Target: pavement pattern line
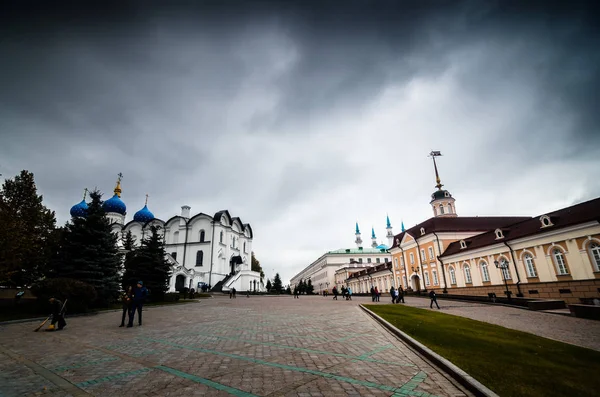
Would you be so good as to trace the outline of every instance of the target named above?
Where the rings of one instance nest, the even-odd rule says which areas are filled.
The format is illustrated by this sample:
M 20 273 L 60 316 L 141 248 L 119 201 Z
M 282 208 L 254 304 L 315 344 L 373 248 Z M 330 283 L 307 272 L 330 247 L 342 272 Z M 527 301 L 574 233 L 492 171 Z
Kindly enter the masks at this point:
M 358 385 L 373 388 L 380 390 L 394 392 L 400 392 L 403 385 L 399 387 L 394 387 L 380 384 L 373 382 L 360 380 L 352 378 L 315 370 L 289 365 L 270 362 L 263 360 L 242 356 L 236 354 L 220 352 L 218 351 L 190 346 L 181 345 L 163 340 L 157 339 L 146 338 L 147 340 L 184 349 L 217 355 L 254 363 L 292 371 L 305 373 L 321 377 Z M 406 394 L 408 395 L 423 396 L 422 392 L 416 392 L 413 394 Z
M 36 373 L 63 390 L 67 392 L 74 397 L 82 397 L 89 396 L 90 394 L 67 380 L 38 364 L 26 358 L 7 349 L 0 345 L 0 353 L 1 353 L 26 366 Z
M 107 362 L 120 360 L 116 357 L 108 357 L 110 358 L 100 359 L 102 360 L 93 361 L 85 363 L 58 367 L 52 369 L 53 372 L 61 372 L 73 369 L 83 368 L 83 367 L 96 365 L 101 364 Z
M 391 345 L 387 345 L 379 350 L 367 353 L 360 356 L 354 356 L 341 353 L 336 353 L 324 351 L 305 348 L 291 346 L 268 342 L 251 341 L 236 337 L 229 337 L 199 333 L 188 333 L 191 335 L 199 335 L 211 338 L 236 341 L 250 344 L 267 346 L 276 347 L 309 353 L 326 355 L 350 359 L 357 361 L 366 361 L 396 365 L 398 366 L 415 367 L 415 365 L 380 361 L 378 360 L 370 359 L 369 356 L 379 353 L 379 352 L 394 347 Z
M 148 368 L 144 368 L 136 370 L 120 373 L 115 375 L 111 375 L 104 377 L 90 380 L 81 382 L 75 385 L 78 387 L 86 387 L 109 381 L 123 379 L 123 378 L 132 377 L 144 373 L 152 371 L 152 369 Z

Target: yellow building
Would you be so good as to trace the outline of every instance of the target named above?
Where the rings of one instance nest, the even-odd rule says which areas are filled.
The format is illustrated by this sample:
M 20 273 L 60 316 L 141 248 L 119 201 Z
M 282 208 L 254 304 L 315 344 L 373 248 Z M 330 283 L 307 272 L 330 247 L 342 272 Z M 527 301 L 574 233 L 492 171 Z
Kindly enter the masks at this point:
M 451 294 L 471 295 L 504 294 L 506 290 L 517 296 L 544 298 L 558 298 L 571 303 L 580 303 L 580 299 L 591 299 L 600 297 L 600 198 L 536 217 L 459 217 L 456 211 L 455 200 L 448 191 L 442 189 L 435 159 L 439 152 L 432 152 L 437 184 L 430 203 L 435 216 L 395 236 L 390 251 L 392 257 L 394 285 L 402 285 L 406 290 L 423 291 L 430 289 L 440 289 Z

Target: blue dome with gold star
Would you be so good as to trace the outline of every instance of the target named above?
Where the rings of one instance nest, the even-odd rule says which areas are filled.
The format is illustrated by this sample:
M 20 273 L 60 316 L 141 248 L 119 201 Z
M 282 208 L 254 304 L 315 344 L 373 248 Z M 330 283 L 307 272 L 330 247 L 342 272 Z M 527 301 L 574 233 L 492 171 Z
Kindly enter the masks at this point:
M 126 206 L 124 202 L 119 198 L 118 194 L 115 194 L 112 198 L 108 200 L 103 203 L 103 208 L 106 213 L 118 213 L 122 215 L 126 215 Z
M 84 198 L 81 202 L 72 206 L 70 210 L 70 214 L 73 218 L 80 217 L 86 217 L 87 215 L 88 206 Z
M 145 223 L 146 223 L 154 219 L 154 215 L 153 214 L 147 207 L 147 205 L 145 205 L 142 209 L 136 212 L 133 219 L 138 222 Z

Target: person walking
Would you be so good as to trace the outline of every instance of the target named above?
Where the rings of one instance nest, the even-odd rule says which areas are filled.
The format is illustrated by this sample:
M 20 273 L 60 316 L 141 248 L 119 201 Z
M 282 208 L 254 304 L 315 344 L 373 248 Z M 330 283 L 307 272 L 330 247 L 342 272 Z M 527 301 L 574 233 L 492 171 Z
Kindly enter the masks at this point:
M 390 290 L 390 294 L 392 302 L 393 305 L 395 303 L 396 295 L 396 291 L 394 287 L 395 286 L 391 286 Z
M 236 299 L 236 289 L 234 288 L 232 288 L 233 296 L 234 299 Z
M 336 286 L 334 286 L 332 290 L 333 294 L 333 300 L 338 300 L 338 291 Z
M 375 290 L 373 286 L 371 286 L 370 292 L 371 294 L 372 302 L 375 302 L 376 297 L 375 292 Z
M 429 292 L 430 302 L 430 308 L 432 308 L 433 304 L 434 302 L 439 310 L 440 308 L 437 302 L 437 297 L 435 292 L 433 289 Z
M 121 323 L 119 327 L 123 327 L 125 326 L 125 322 L 126 314 L 129 318 L 131 312 L 132 304 L 133 293 L 133 289 L 130 285 L 125 292 L 124 290 L 120 297 L 121 298 L 122 306 L 122 319 Z
M 405 303 L 404 296 L 404 291 L 402 286 L 399 286 L 397 292 L 398 296 L 397 298 L 397 302 L 398 304 L 401 300 L 402 303 Z
M 352 291 L 351 287 L 348 287 L 347 290 L 347 300 L 352 300 Z
M 375 286 L 375 302 L 379 302 L 380 300 L 380 293 L 377 286 Z
M 136 310 L 138 313 L 138 323 L 140 327 L 142 324 L 142 310 L 144 301 L 148 293 L 147 288 L 143 286 L 143 281 L 138 281 L 136 287 L 133 291 L 132 307 L 130 313 L 129 319 L 128 328 L 133 327 L 133 323 Z

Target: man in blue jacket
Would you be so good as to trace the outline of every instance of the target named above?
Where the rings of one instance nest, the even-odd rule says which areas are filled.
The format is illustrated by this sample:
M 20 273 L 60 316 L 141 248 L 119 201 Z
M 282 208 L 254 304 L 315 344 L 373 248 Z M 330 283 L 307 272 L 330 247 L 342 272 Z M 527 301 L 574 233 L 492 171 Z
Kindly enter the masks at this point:
M 138 313 L 138 323 L 140 327 L 142 324 L 142 308 L 143 304 L 148 292 L 142 281 L 138 281 L 137 285 L 133 292 L 133 298 L 132 307 L 130 312 L 129 321 L 127 327 L 133 327 L 133 322 L 135 315 L 136 309 Z

